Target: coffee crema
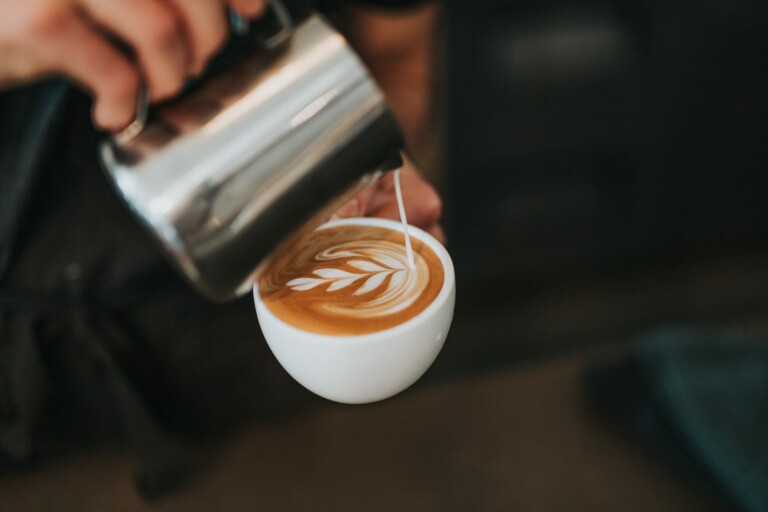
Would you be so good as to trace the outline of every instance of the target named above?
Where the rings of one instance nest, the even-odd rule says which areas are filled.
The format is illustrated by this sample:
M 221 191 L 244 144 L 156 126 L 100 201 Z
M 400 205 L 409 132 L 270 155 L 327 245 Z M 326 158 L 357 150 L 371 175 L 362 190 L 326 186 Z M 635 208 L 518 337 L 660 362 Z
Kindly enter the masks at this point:
M 429 306 L 443 287 L 444 271 L 439 257 L 427 244 L 411 237 L 415 259 L 415 269 L 410 269 L 405 251 L 403 233 L 382 227 L 361 225 L 342 225 L 316 231 L 298 246 L 278 256 L 266 270 L 259 282 L 259 293 L 266 307 L 276 316 L 287 323 L 302 330 L 331 335 L 354 335 L 371 333 L 399 325 L 414 317 Z

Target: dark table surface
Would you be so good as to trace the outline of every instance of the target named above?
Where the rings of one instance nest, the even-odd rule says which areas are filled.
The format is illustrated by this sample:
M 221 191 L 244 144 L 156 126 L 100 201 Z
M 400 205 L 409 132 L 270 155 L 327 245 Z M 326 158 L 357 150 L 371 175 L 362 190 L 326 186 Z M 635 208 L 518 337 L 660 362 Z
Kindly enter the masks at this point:
M 139 498 L 132 484 L 134 462 L 129 454 L 118 450 L 96 453 L 77 453 L 19 473 L 0 475 L 2 509 L 12 511 L 208 511 L 212 510 L 427 511 L 575 511 L 710 511 L 727 510 L 703 489 L 695 488 L 651 449 L 625 433 L 621 426 L 590 409 L 581 380 L 585 366 L 606 352 L 601 348 L 452 380 L 430 381 L 382 403 L 365 406 L 324 405 L 278 421 L 251 425 L 224 448 L 209 471 L 189 487 L 158 502 L 146 503 Z

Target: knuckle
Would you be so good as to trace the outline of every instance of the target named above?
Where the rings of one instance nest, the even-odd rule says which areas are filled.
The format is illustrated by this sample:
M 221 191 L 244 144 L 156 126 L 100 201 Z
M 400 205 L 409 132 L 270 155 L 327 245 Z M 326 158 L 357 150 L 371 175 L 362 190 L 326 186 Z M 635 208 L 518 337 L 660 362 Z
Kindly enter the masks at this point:
M 71 13 L 64 5 L 55 4 L 51 5 L 46 3 L 40 5 L 24 8 L 18 13 L 19 17 L 19 21 L 16 25 L 18 31 L 31 37 L 45 37 L 51 35 L 65 26 Z
M 442 199 L 437 195 L 435 195 L 435 203 L 434 208 L 435 222 L 439 222 L 442 218 L 443 214 L 444 206 Z
M 153 101 L 162 101 L 173 97 L 180 92 L 183 86 L 183 79 L 180 77 L 175 77 L 171 78 L 166 78 L 162 80 L 156 81 L 150 86 L 150 96 Z
M 219 51 L 224 45 L 228 37 L 228 33 L 225 25 L 216 28 L 212 33 L 209 44 L 210 44 L 208 56 L 209 57 Z
M 111 130 L 119 130 L 130 123 L 129 117 L 124 113 L 115 108 L 115 106 L 107 100 L 97 98 L 97 101 L 93 104 L 92 115 L 94 121 L 100 128 Z
M 114 66 L 104 82 L 102 93 L 116 103 L 134 105 L 138 92 L 140 86 L 138 73 L 129 64 L 123 64 Z
M 215 55 L 223 46 L 226 41 L 228 34 L 225 26 L 218 26 L 208 31 L 201 39 L 199 43 L 199 51 L 198 57 L 202 60 L 206 61 Z
M 431 189 L 430 193 L 425 195 L 422 203 L 426 219 L 425 220 L 431 224 L 439 222 L 442 216 L 443 208 L 443 201 L 434 189 Z
M 184 77 L 182 73 L 178 73 L 172 74 L 168 73 L 164 74 L 152 73 L 147 76 L 150 95 L 151 99 L 158 101 L 167 99 L 175 95 L 183 87 Z
M 267 2 L 264 0 L 251 0 L 249 3 L 254 14 L 258 15 L 259 14 L 263 14 L 267 6 Z
M 164 9 L 158 9 L 156 13 L 149 19 L 146 27 L 148 43 L 154 47 L 167 47 L 173 45 L 178 39 L 182 30 L 181 22 L 176 16 Z
M 264 13 L 266 6 L 266 0 L 232 0 L 231 3 L 232 7 L 239 11 L 246 16 L 257 16 Z

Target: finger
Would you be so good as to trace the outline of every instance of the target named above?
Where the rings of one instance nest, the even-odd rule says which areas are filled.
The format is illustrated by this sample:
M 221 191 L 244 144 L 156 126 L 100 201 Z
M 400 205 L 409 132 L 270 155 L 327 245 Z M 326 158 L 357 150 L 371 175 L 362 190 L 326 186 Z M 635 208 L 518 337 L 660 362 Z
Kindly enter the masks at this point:
M 109 42 L 87 22 L 73 12 L 68 12 L 62 16 L 55 26 L 38 34 L 40 65 L 54 73 L 59 72 L 81 84 L 94 95 L 93 119 L 96 124 L 102 128 L 115 130 L 125 127 L 133 120 L 139 85 L 139 78 L 137 70 L 123 54 Z
M 401 187 L 405 212 L 409 223 L 422 228 L 431 226 L 438 223 L 442 214 L 442 201 L 436 191 L 429 183 L 414 172 L 401 174 Z M 399 211 L 395 193 L 393 175 L 388 175 L 381 181 L 379 186 L 367 205 L 366 215 L 388 218 L 399 219 Z
M 440 220 L 442 216 L 443 208 L 442 200 L 436 189 L 416 171 L 414 167 L 407 167 L 403 169 L 402 181 L 403 191 L 403 203 L 412 205 L 412 214 L 414 217 L 414 225 L 421 226 L 426 226 L 437 224 Z
M 88 16 L 97 24 L 127 43 L 135 53 L 148 87 L 150 99 L 159 100 L 171 97 L 179 91 L 187 77 L 189 52 L 180 15 L 172 5 L 161 0 L 83 0 L 83 5 Z
M 420 207 L 414 209 L 412 205 L 410 209 L 406 208 L 406 217 L 409 224 L 417 227 L 427 232 L 437 239 L 441 244 L 445 244 L 446 238 L 443 228 L 438 221 L 432 222 L 430 220 L 435 214 L 427 215 L 423 214 Z M 366 216 L 395 220 L 399 221 L 400 217 L 399 210 L 396 199 L 379 204 L 376 209 L 372 209 L 366 212 Z M 403 203 L 408 204 L 405 198 Z M 351 216 L 359 216 L 359 213 Z
M 248 18 L 253 18 L 262 15 L 266 9 L 267 0 L 229 0 L 229 5 L 238 13 Z
M 436 224 L 431 227 L 425 230 L 436 239 L 443 245 L 445 246 L 447 242 L 446 236 L 444 230 L 440 224 Z
M 364 211 L 365 210 L 361 209 L 360 202 L 358 198 L 354 198 L 345 204 L 333 213 L 332 219 L 336 219 L 356 217 L 363 215 Z
M 206 64 L 222 47 L 228 36 L 228 24 L 226 8 L 219 0 L 172 0 L 173 5 L 180 14 L 190 51 L 190 73 L 199 74 L 204 68 Z
M 360 192 L 352 199 L 348 201 L 340 208 L 335 212 L 332 218 L 346 218 L 363 216 L 365 215 L 372 196 L 377 192 L 378 182 L 367 184 L 364 189 Z

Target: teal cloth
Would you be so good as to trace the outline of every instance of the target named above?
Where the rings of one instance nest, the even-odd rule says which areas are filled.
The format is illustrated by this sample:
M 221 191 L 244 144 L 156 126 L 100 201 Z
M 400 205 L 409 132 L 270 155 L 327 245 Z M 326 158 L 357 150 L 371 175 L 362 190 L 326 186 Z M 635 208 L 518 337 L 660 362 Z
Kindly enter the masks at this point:
M 701 483 L 740 510 L 749 512 L 768 511 L 768 342 L 729 334 L 683 329 L 667 329 L 656 333 L 642 340 L 634 347 L 628 360 L 595 369 L 590 373 L 591 394 L 603 405 L 624 418 L 636 433 L 654 442 L 668 458 Z

